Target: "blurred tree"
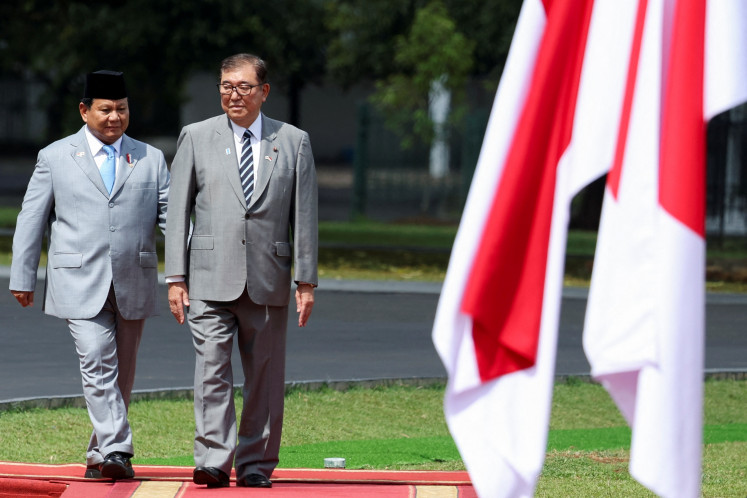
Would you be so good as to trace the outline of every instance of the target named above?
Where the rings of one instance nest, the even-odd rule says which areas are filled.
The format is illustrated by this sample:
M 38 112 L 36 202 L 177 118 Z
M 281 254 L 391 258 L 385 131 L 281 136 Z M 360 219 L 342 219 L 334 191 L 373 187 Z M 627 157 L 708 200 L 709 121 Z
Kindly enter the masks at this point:
M 81 123 L 76 110 L 85 72 L 103 68 L 123 70 L 127 75 L 133 111 L 132 133 L 140 135 L 175 134 L 178 130 L 180 109 L 188 76 L 195 70 L 215 70 L 219 60 L 235 52 L 254 52 L 270 63 L 272 81 L 290 97 L 290 122 L 300 122 L 300 93 L 306 83 L 323 80 L 327 69 L 344 88 L 362 81 L 382 79 L 402 70 L 395 57 L 398 47 L 392 40 L 409 33 L 417 10 L 428 4 L 423 0 L 280 0 L 259 5 L 233 0 L 203 0 L 196 2 L 177 0 L 44 0 L 17 0 L 0 4 L 0 76 L 43 83 L 45 90 L 40 103 L 47 116 L 46 141 L 76 130 Z M 444 0 L 449 16 L 457 22 L 457 30 L 475 42 L 473 74 L 488 74 L 502 63 L 520 0 Z
M 186 80 L 193 69 L 202 67 L 208 59 L 214 68 L 218 55 L 230 41 L 242 35 L 245 43 L 252 43 L 259 22 L 257 18 L 246 14 L 239 3 L 226 0 L 204 0 L 200 2 L 133 0 L 126 1 L 18 0 L 0 5 L 0 18 L 7 20 L 0 32 L 0 72 L 20 77 L 27 81 L 41 81 L 47 87 L 40 103 L 47 116 L 46 142 L 72 132 L 81 125 L 76 104 L 82 92 L 84 75 L 92 70 L 111 69 L 125 71 L 133 114 L 131 129 L 133 135 L 164 135 L 178 132 L 180 107 Z
M 522 0 L 406 0 L 395 2 L 370 2 L 366 0 L 338 0 L 327 3 L 327 24 L 333 33 L 328 52 L 328 70 L 331 77 L 345 88 L 361 82 L 375 82 L 377 89 L 373 99 L 390 127 L 400 134 L 404 146 L 410 146 L 417 140 L 431 146 L 430 170 L 433 176 L 442 176 L 446 168 L 436 163 L 448 162 L 448 126 L 444 114 L 453 125 L 462 118 L 468 108 L 465 98 L 468 78 L 482 80 L 490 92 L 495 91 L 508 51 Z
M 497 87 L 514 33 L 515 26 L 523 0 L 443 0 L 459 31 L 475 43 L 474 55 L 474 62 L 472 68 L 472 75 L 483 79 L 487 87 L 495 91 Z
M 331 36 L 324 24 L 324 0 L 276 0 L 261 5 L 256 12 L 261 19 L 257 27 L 256 46 L 257 54 L 268 62 L 271 82 L 275 82 L 286 95 L 289 103 L 289 114 L 286 120 L 292 124 L 300 126 L 301 91 L 307 83 L 321 83 L 325 75 L 326 65 L 325 50 Z
M 416 11 L 428 5 L 429 0 L 396 0 L 372 2 L 368 0 L 335 0 L 326 2 L 326 23 L 333 37 L 329 44 L 327 65 L 330 76 L 345 88 L 357 83 L 382 79 L 397 71 L 395 62 L 396 46 L 392 41 L 395 37 L 407 35 L 415 18 Z M 522 0 L 443 0 L 449 17 L 455 22 L 457 31 L 475 44 L 471 76 L 487 79 L 492 89 L 496 88 L 509 48 Z
M 327 69 L 333 79 L 345 88 L 363 81 L 371 81 L 384 78 L 393 72 L 395 67 L 394 58 L 396 49 L 392 41 L 396 36 L 405 34 L 411 25 L 417 1 L 412 0 L 390 1 L 350 0 L 338 0 L 326 2 L 326 23 L 332 35 L 327 54 Z
M 327 25 L 332 31 L 333 37 L 329 45 L 327 66 L 330 77 L 345 89 L 359 83 L 375 82 L 376 92 L 373 98 L 388 125 L 398 132 L 405 148 L 419 140 L 430 146 L 429 169 L 432 178 L 441 178 L 448 172 L 451 156 L 449 130 L 467 111 L 468 103 L 466 98 L 468 79 L 483 81 L 489 93 L 496 91 L 523 0 L 405 0 L 372 2 L 368 0 L 336 0 L 327 3 Z M 489 106 L 476 91 L 472 106 Z M 466 184 L 470 183 L 468 175 L 474 166 L 462 164 Z M 357 170 L 357 177 L 364 186 L 365 173 Z M 429 196 L 426 191 L 423 206 L 427 206 Z M 480 134 L 484 129 L 475 129 L 472 133 Z
M 431 144 L 435 138 L 444 140 L 445 117 L 450 114 L 453 120 L 459 119 L 464 110 L 462 104 L 466 88 L 466 80 L 472 66 L 474 43 L 458 32 L 443 3 L 439 0 L 435 0 L 416 11 L 409 33 L 395 37 L 394 71 L 387 77 L 376 81 L 376 91 L 371 100 L 381 109 L 388 123 L 402 138 L 403 146 L 411 146 L 416 138 L 427 144 Z M 440 120 L 433 114 L 440 114 Z

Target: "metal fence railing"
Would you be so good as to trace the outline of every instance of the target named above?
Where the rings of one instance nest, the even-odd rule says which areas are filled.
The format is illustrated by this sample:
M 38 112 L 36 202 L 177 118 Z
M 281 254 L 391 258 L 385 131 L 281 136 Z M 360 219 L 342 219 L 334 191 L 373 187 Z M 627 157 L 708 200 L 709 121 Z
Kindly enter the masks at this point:
M 400 138 L 386 127 L 382 116 L 366 104 L 360 106 L 357 123 L 358 133 L 355 153 L 352 215 L 385 220 L 426 217 L 438 220 L 454 221 L 460 218 L 480 151 L 488 119 L 488 109 L 480 109 L 469 114 L 460 129 L 452 129 L 450 136 L 450 160 L 447 174 L 437 178 L 429 174 L 429 148 L 421 143 L 405 150 L 400 144 Z M 747 237 L 747 103 L 711 119 L 708 129 L 707 205 L 707 231 L 710 238 Z M 590 229 L 588 220 L 598 220 L 603 191 L 597 183 L 593 188 L 583 189 L 575 203 L 592 212 L 574 213 L 578 220 L 571 219 L 571 225 L 578 224 Z
M 747 103 L 712 118 L 708 128 L 707 200 L 707 231 L 709 235 L 721 238 L 728 236 L 747 236 Z
M 432 175 L 429 166 L 430 148 L 422 143 L 406 148 L 402 146 L 400 138 L 384 124 L 384 119 L 366 104 L 359 106 L 358 123 L 358 133 L 354 165 L 353 197 L 352 206 L 353 215 L 386 220 L 413 218 L 430 218 L 438 220 L 456 220 L 460 216 L 475 166 L 487 121 L 487 113 L 479 111 L 467 117 L 463 129 L 451 129 L 449 144 L 449 170 L 443 175 Z

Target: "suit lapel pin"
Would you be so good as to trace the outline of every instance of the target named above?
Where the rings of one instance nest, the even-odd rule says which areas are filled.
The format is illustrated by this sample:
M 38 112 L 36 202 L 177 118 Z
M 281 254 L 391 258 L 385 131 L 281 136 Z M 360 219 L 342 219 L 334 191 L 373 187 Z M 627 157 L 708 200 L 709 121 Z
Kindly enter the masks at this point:
M 127 153 L 129 154 L 126 154 L 126 160 L 129 166 L 129 167 L 133 167 L 133 160 L 131 154 Z
M 228 155 L 232 154 L 231 153 L 231 149 L 230 148 L 226 148 L 225 150 L 225 154 Z
M 265 159 L 269 161 L 272 161 L 272 158 L 269 156 L 265 156 Z
M 79 151 L 81 152 L 77 152 L 76 155 L 78 157 L 83 157 L 87 154 L 83 151 Z
M 276 152 L 278 152 L 278 148 L 275 146 L 274 148 L 273 146 L 273 151 Z

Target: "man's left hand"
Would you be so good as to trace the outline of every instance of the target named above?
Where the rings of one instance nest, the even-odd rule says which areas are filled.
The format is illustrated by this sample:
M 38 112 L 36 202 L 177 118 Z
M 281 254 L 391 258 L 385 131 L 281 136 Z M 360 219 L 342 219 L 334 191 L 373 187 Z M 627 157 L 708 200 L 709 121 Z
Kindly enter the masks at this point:
M 297 307 L 297 311 L 299 315 L 298 327 L 303 327 L 305 326 L 310 316 L 314 303 L 314 287 L 312 284 L 304 283 L 299 283 L 295 292 L 295 296 Z

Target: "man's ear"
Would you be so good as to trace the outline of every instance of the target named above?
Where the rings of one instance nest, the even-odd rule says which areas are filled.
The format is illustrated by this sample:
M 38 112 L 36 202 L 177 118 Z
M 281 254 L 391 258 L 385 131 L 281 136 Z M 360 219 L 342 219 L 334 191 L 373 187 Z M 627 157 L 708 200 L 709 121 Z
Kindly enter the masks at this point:
M 82 120 L 86 123 L 87 123 L 87 113 L 89 110 L 87 106 L 84 103 L 80 102 L 79 105 L 79 109 L 81 116 Z

